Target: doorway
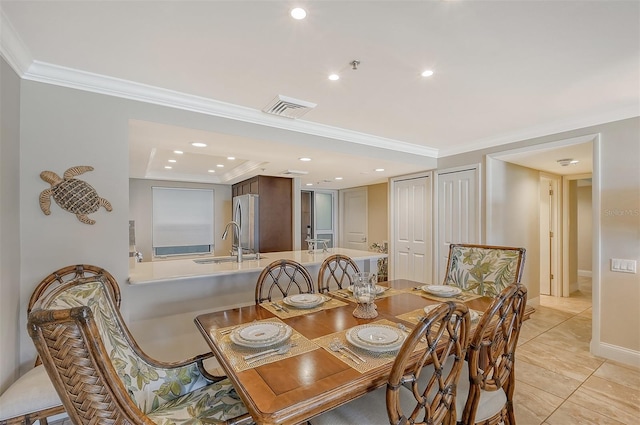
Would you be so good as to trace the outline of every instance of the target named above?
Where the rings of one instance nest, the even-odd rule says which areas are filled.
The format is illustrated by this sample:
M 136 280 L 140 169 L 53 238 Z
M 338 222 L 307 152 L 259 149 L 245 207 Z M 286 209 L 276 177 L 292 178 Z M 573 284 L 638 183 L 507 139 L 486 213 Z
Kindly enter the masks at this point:
M 336 238 L 337 230 L 336 226 L 337 218 L 337 205 L 336 201 L 337 191 L 325 190 L 317 190 L 313 191 L 300 191 L 300 198 L 301 205 L 300 210 L 300 229 L 299 236 L 302 249 L 308 249 L 307 239 L 324 239 L 328 248 L 336 246 Z

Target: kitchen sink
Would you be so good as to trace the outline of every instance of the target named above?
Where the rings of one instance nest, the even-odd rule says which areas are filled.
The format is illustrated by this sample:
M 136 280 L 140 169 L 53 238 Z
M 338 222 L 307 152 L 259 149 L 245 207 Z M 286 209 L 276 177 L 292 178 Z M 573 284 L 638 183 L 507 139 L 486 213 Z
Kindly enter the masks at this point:
M 194 259 L 193 261 L 198 264 L 213 264 L 233 262 L 237 262 L 237 256 L 223 256 L 210 258 Z M 256 254 L 244 254 L 242 258 L 244 261 L 248 261 L 267 258 L 261 255 L 257 258 Z

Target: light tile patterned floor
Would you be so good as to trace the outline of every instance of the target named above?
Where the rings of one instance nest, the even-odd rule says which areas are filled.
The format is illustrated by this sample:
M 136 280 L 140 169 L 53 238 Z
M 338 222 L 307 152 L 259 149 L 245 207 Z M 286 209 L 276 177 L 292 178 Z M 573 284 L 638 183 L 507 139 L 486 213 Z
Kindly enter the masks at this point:
M 593 356 L 589 352 L 589 344 L 591 337 L 591 279 L 580 278 L 580 290 L 568 298 L 560 298 L 541 296 L 541 304 L 531 319 L 525 322 L 521 334 L 517 353 L 516 374 L 517 380 L 514 401 L 518 425 L 635 425 L 640 423 L 640 369 Z M 72 425 L 69 420 L 60 420 L 54 425 Z
M 517 352 L 516 375 L 516 386 L 514 401 L 518 425 L 599 425 L 640 424 L 640 369 L 594 356 L 589 353 L 589 344 L 591 337 L 591 302 L 590 279 L 580 278 L 580 290 L 568 298 L 560 298 L 541 296 L 541 304 L 532 318 L 524 323 Z

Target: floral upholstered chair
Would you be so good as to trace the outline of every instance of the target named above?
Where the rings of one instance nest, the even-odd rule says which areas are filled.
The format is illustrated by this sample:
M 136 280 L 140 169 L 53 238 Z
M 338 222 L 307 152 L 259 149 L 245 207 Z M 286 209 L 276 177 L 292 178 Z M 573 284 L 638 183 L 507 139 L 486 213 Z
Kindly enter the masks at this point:
M 79 424 L 102 423 L 158 424 L 165 425 L 191 425 L 221 423 L 252 423 L 246 409 L 229 381 L 223 377 L 213 377 L 202 367 L 202 361 L 213 354 L 201 355 L 182 362 L 165 363 L 154 360 L 143 353 L 129 332 L 105 285 L 104 277 L 96 276 L 68 282 L 57 288 L 41 300 L 29 315 L 28 329 L 43 363 L 73 423 Z
M 521 279 L 525 260 L 526 249 L 501 246 L 462 244 L 451 244 L 450 247 L 444 285 L 454 285 L 460 287 L 462 290 L 492 297 L 498 296 L 504 288 L 512 284 L 519 284 Z

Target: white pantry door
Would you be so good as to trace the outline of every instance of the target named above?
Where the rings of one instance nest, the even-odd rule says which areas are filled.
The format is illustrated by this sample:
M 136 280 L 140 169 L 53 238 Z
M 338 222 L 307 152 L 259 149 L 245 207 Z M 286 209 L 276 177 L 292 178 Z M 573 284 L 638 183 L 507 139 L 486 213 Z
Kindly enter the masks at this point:
M 342 190 L 340 192 L 342 200 L 341 205 L 343 221 L 342 226 L 343 231 L 341 232 L 344 238 L 342 244 L 344 248 L 359 250 L 368 251 L 368 218 L 367 214 L 368 192 L 367 187 Z
M 432 239 L 431 233 L 432 223 L 431 205 L 432 207 L 430 176 L 421 177 L 403 180 L 395 180 L 394 185 L 394 214 L 393 221 L 394 231 L 393 262 L 392 271 L 394 279 L 407 279 L 422 283 L 431 283 L 432 261 L 431 249 Z
M 480 239 L 479 228 L 479 216 L 480 212 L 478 198 L 478 167 L 470 167 L 466 169 L 454 170 L 444 170 L 438 172 L 438 214 L 437 219 L 438 235 L 437 252 L 438 262 L 438 283 L 443 282 L 448 259 L 449 247 L 450 243 L 479 243 Z

